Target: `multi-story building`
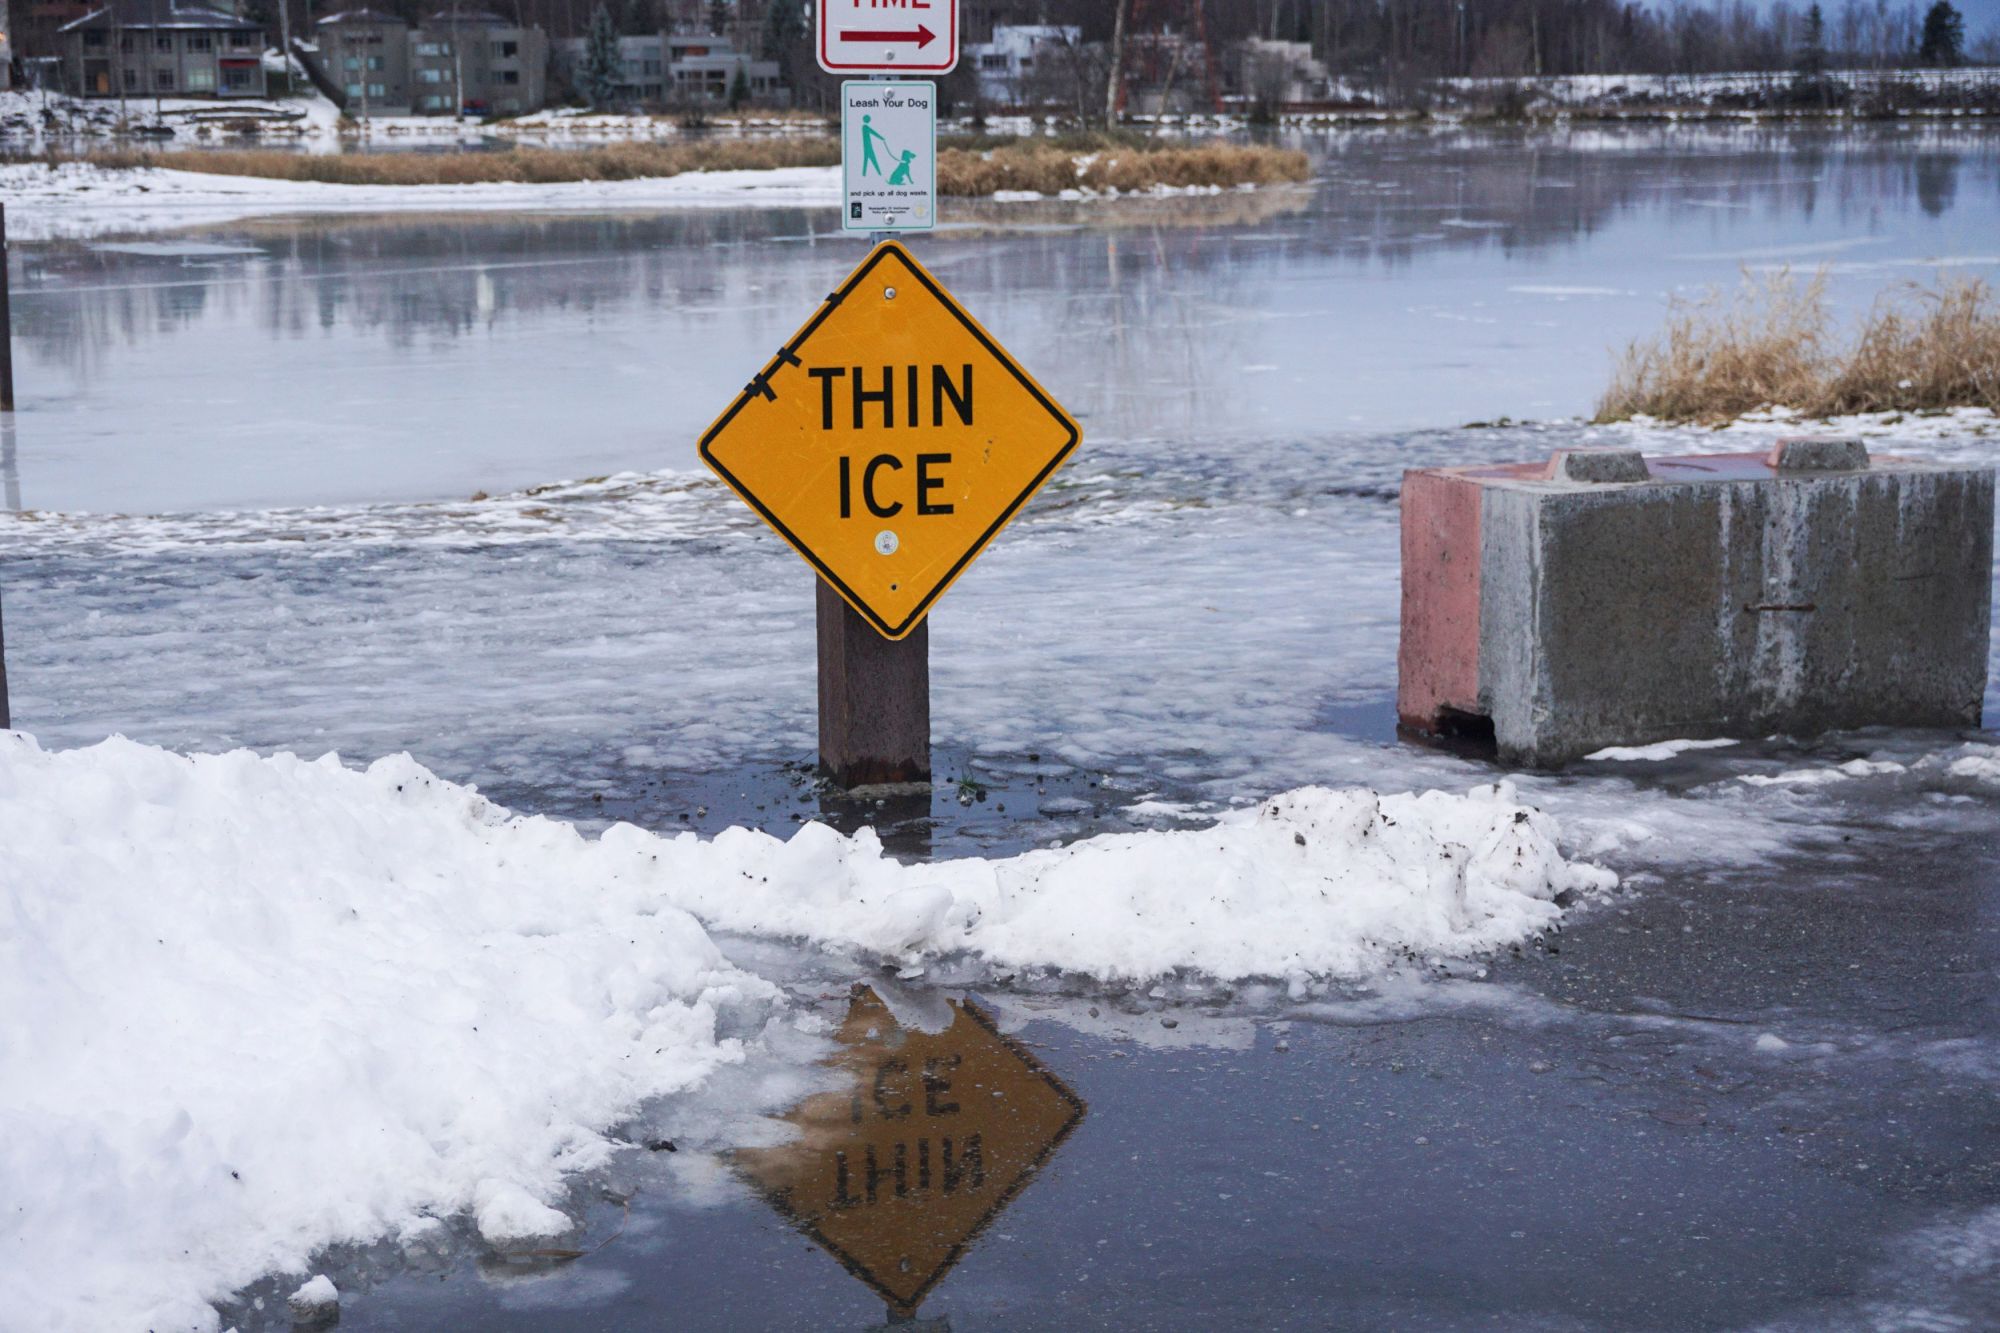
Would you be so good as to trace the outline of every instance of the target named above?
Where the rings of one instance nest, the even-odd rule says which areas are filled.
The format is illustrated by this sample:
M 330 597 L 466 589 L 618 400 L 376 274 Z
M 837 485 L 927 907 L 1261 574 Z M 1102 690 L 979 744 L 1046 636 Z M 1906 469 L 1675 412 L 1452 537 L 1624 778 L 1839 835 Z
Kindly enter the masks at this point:
M 982 100 L 1005 107 L 1039 104 L 1069 91 L 1062 77 L 1068 71 L 1062 67 L 1081 50 L 1081 30 L 1073 25 L 999 25 L 992 28 L 990 40 L 964 45 L 961 58 L 977 72 Z
M 667 60 L 664 34 L 654 33 L 617 38 L 618 61 L 614 98 L 620 104 L 658 103 L 664 100 Z M 575 38 L 556 42 L 555 58 L 562 77 L 574 90 L 583 87 L 583 68 L 587 53 L 587 39 Z
M 331 15 L 319 21 L 321 63 L 342 95 L 343 108 L 349 116 L 419 114 L 515 115 L 539 109 L 545 100 L 549 43 L 540 28 L 518 26 L 498 15 L 482 11 L 445 11 L 428 16 L 423 26 L 414 28 L 396 15 L 359 8 Z
M 461 106 L 466 114 L 511 115 L 540 109 L 545 99 L 549 49 L 546 35 L 537 27 L 521 27 L 492 12 L 446 10 L 428 16 L 423 27 L 410 30 L 410 63 L 415 110 L 420 114 L 454 114 Z
M 671 99 L 679 103 L 717 102 L 726 101 L 739 69 L 743 72 L 750 98 L 766 106 L 788 98 L 779 62 L 753 59 L 748 53 L 736 50 L 728 38 L 711 35 L 667 36 Z
M 57 32 L 64 90 L 84 96 L 263 97 L 266 91 L 263 63 L 264 36 L 260 24 L 221 9 L 179 0 L 114 0 L 62 26 Z
M 789 97 L 778 62 L 754 59 L 723 36 L 658 34 L 618 39 L 619 65 L 615 96 L 618 104 L 670 104 L 683 105 L 726 102 L 740 69 L 751 98 L 762 105 L 783 104 Z M 582 72 L 587 53 L 587 39 L 577 38 L 557 43 L 557 58 L 564 75 L 573 88 L 582 89 Z
M 412 108 L 409 58 L 408 23 L 397 15 L 362 8 L 344 11 L 322 18 L 318 24 L 320 60 L 326 76 L 343 93 L 345 109 L 350 116 L 409 114 Z

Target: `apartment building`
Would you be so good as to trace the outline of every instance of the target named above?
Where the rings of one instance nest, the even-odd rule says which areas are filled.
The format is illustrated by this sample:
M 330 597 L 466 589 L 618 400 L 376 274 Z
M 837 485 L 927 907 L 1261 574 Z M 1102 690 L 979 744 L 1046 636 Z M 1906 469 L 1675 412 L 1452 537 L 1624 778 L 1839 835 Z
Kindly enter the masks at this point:
M 82 96 L 262 97 L 267 93 L 262 58 L 265 42 L 261 25 L 223 9 L 172 0 L 115 0 L 62 26 L 57 32 L 62 83 L 65 91 Z
M 439 11 L 415 28 L 394 14 L 358 8 L 330 15 L 319 21 L 320 57 L 327 73 L 341 91 L 347 115 L 513 115 L 537 110 L 545 103 L 549 42 L 540 28 L 520 26 L 499 15 L 480 10 Z

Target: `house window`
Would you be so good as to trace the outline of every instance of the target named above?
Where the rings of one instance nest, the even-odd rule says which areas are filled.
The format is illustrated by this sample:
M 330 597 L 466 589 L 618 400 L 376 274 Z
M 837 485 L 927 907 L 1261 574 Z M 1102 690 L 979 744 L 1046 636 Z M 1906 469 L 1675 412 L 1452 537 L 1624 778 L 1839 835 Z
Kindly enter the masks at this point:
M 162 68 L 154 71 L 156 89 L 163 92 L 176 90 L 175 70 Z
M 120 36 L 119 46 L 120 52 L 131 53 L 136 50 L 136 46 L 134 36 L 128 32 Z M 102 45 L 103 34 L 90 34 L 98 39 L 95 44 Z
M 105 45 L 106 35 L 103 31 L 85 30 L 82 35 L 84 47 L 101 47 Z M 130 35 L 125 35 L 121 43 L 121 49 L 129 49 Z
M 186 39 L 186 50 L 190 52 L 207 52 L 213 50 L 213 39 L 211 34 L 203 33 L 190 33 Z
M 504 70 L 498 72 L 500 83 L 506 85 L 517 85 L 520 81 L 519 70 Z
M 229 44 L 232 49 L 246 49 L 252 45 L 253 34 L 245 31 L 235 31 L 229 35 Z
M 345 92 L 348 97 L 358 99 L 362 94 L 362 85 L 358 82 L 345 85 Z
M 199 67 L 188 70 L 188 92 L 213 92 L 215 87 L 214 69 L 205 67 Z
M 433 68 L 427 68 L 417 71 L 418 82 L 434 84 L 443 82 L 445 77 L 444 71 Z
M 128 91 L 137 91 L 139 87 L 138 70 L 127 68 L 122 71 L 124 88 Z
M 368 56 L 367 61 L 367 68 L 372 72 L 383 72 L 386 67 L 386 58 L 382 56 Z
M 350 71 L 358 71 L 361 67 L 361 57 L 350 55 L 345 58 L 344 68 Z
M 440 110 L 445 108 L 449 100 L 440 95 L 426 95 L 421 100 L 420 106 L 426 110 Z
M 158 53 L 172 53 L 174 49 L 173 38 L 171 34 L 155 34 L 154 41 L 154 50 Z
M 1007 66 L 1007 57 L 1003 54 L 983 54 L 980 58 L 980 68 L 987 70 L 1005 70 Z
M 419 42 L 416 47 L 416 54 L 421 57 L 440 57 L 450 54 L 448 44 L 436 42 Z
M 496 54 L 501 58 L 513 58 L 518 56 L 519 46 L 518 41 L 508 40 L 495 43 Z
M 253 87 L 254 68 L 247 66 L 229 66 L 224 69 L 224 84 L 228 90 L 247 90 Z
M 382 83 L 371 82 L 368 86 L 369 96 L 372 98 L 383 98 L 386 94 L 386 85 Z

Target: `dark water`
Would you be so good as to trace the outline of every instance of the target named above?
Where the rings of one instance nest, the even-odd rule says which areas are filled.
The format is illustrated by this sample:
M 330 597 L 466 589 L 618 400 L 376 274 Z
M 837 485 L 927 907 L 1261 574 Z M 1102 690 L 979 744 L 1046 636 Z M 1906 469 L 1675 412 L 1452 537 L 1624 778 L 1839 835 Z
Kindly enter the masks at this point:
M 974 1328 L 1748 1329 L 1985 1328 L 2000 1320 L 2000 1120 L 1994 1051 L 2000 921 L 1990 841 L 1913 855 L 1885 839 L 1865 842 L 1842 865 L 1782 865 L 1752 879 L 1687 881 L 1588 912 L 1571 929 L 1493 961 L 1485 976 L 1386 985 L 1375 995 L 1294 1003 L 1249 991 L 1200 997 L 1002 992 L 927 1002 L 937 1034 L 897 1024 L 865 989 L 852 999 L 831 972 L 798 982 L 800 996 L 849 1030 L 802 1147 L 715 1159 L 723 1175 L 676 1175 L 678 1152 L 648 1152 L 616 1182 L 630 1210 L 599 1201 L 573 1261 L 481 1261 L 476 1243 L 417 1264 L 388 1253 L 331 1272 L 346 1293 L 345 1329 L 871 1328 L 908 1316 Z M 926 997 L 883 979 L 899 1014 L 925 1021 Z M 965 1168 L 966 1136 L 984 1133 L 983 1179 Z M 947 1195 L 943 1139 L 955 1133 L 958 1175 Z M 899 1198 L 892 1144 L 905 1144 Z

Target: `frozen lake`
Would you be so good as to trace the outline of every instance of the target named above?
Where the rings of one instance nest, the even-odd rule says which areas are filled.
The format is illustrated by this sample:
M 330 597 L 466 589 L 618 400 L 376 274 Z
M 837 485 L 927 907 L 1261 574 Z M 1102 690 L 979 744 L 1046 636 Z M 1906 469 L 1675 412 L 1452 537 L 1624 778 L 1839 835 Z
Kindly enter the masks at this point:
M 1836 133 L 1745 128 L 1590 130 L 1530 135 L 1395 130 L 1305 139 L 1318 167 L 1309 186 L 1214 198 L 954 206 L 920 256 L 1083 422 L 1091 444 L 1155 437 L 1184 444 L 1341 439 L 1343 435 L 1588 414 L 1620 344 L 1659 325 L 1668 295 L 1736 281 L 1741 269 L 1829 267 L 1842 306 L 1862 307 L 1891 282 L 1930 279 L 1945 262 L 1988 276 L 2000 262 L 2000 134 L 1929 126 Z M 820 209 L 574 217 L 462 216 L 261 220 L 139 239 L 16 248 L 17 377 L 23 399 L 7 492 L 30 507 L 135 511 L 462 497 L 613 471 L 693 467 L 693 439 L 862 254 Z
M 1825 267 L 1843 311 L 1948 265 L 1989 279 L 2000 266 L 2000 134 L 1923 126 L 1825 133 L 1703 127 L 1521 135 L 1401 131 L 1316 138 L 1309 186 L 1219 197 L 967 206 L 917 253 L 1084 424 L 1082 451 L 938 608 L 931 644 L 938 775 L 977 784 L 880 807 L 817 797 L 805 777 L 814 742 L 812 576 L 694 461 L 697 435 L 861 256 L 820 209 L 720 210 L 649 215 L 269 219 L 160 235 L 14 248 L 20 413 L 0 445 L 0 563 L 16 721 L 52 749 L 123 734 L 183 750 L 248 745 L 365 760 L 402 750 L 520 810 L 663 829 L 876 822 L 900 856 L 1008 852 L 1104 830 L 1144 829 L 1304 783 L 1460 791 L 1500 777 L 1488 763 L 1396 742 L 1397 482 L 1409 465 L 1537 457 L 1582 440 L 1677 450 L 1757 449 L 1784 426 L 1716 432 L 1582 426 L 1620 342 L 1658 327 L 1668 297 L 1776 266 Z M 1560 819 L 1567 853 L 1616 868 L 1626 884 L 1546 940 L 1486 963 L 1412 968 L 1372 992 L 1068 987 L 946 961 L 911 988 L 977 994 L 1090 1112 L 921 1308 L 960 1327 L 1301 1325 L 1530 1329 L 1984 1327 L 2000 1316 L 2000 1223 L 1994 735 L 1988 732 L 1754 739 L 1657 764 L 1601 762 L 1519 779 L 1521 795 Z M 616 1184 L 632 1215 L 578 1184 L 593 1255 L 544 1271 L 487 1263 L 463 1230 L 435 1256 L 378 1247 L 331 1256 L 355 1328 L 865 1327 L 882 1301 L 722 1170 L 731 1134 L 765 1106 L 742 1080 L 630 1127 L 680 1142 Z M 832 1024 L 875 962 L 732 938 L 727 950 Z M 1869 444 L 1927 458 L 1991 459 L 1995 436 L 1949 418 L 1893 425 Z M 227 1311 L 239 1328 L 280 1328 L 290 1279 Z

